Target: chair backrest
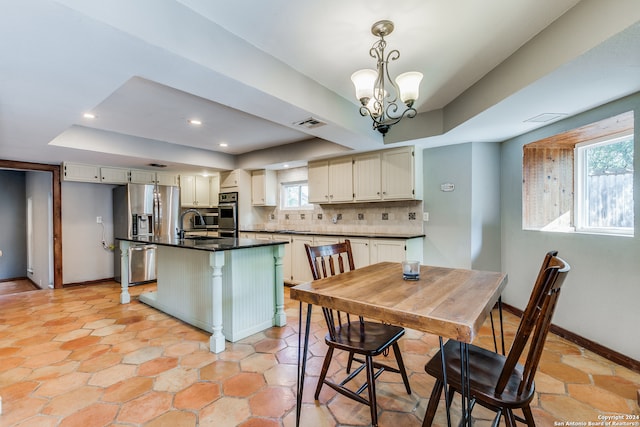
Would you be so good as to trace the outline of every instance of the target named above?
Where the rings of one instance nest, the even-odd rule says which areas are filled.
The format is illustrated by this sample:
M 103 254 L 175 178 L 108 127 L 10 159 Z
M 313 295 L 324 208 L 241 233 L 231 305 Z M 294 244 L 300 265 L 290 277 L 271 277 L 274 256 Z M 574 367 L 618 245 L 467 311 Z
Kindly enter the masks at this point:
M 343 243 L 315 246 L 313 247 L 305 243 L 305 248 L 312 273 L 313 279 L 317 280 L 356 269 L 355 268 L 350 242 L 347 238 Z M 323 312 L 328 329 L 332 340 L 336 340 L 336 327 L 342 324 L 342 317 L 340 312 L 323 307 Z M 347 324 L 351 324 L 349 313 L 346 313 L 346 320 Z M 360 315 L 360 325 L 363 325 L 363 319 Z
M 305 249 L 314 280 L 329 277 L 346 271 L 350 271 L 355 269 L 350 242 L 348 239 L 341 243 L 317 246 L 313 247 L 305 243 Z
M 509 378 L 525 349 L 526 345 L 530 341 L 529 349 L 522 374 L 522 379 L 518 391 L 518 395 L 531 389 L 547 335 L 551 325 L 551 321 L 560 292 L 561 287 L 570 268 L 569 264 L 557 256 L 557 251 L 552 251 L 546 254 L 531 294 L 529 302 L 524 312 L 506 361 L 496 387 L 496 393 L 501 395 L 508 382 Z

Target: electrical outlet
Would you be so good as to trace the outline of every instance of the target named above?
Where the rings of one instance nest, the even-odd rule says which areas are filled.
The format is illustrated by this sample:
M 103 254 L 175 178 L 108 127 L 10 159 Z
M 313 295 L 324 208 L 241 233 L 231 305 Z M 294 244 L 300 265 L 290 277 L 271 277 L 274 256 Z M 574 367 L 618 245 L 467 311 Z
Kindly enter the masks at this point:
M 103 222 L 102 217 L 103 216 L 97 216 L 96 219 L 96 223 L 101 224 Z
M 428 222 L 429 220 L 429 212 L 423 212 L 423 220 L 424 222 Z

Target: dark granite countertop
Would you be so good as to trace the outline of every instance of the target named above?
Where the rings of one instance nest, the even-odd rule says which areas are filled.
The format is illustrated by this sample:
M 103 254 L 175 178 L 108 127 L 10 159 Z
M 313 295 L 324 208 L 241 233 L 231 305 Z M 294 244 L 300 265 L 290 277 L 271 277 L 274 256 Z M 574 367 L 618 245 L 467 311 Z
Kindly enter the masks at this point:
M 255 247 L 270 246 L 281 244 L 285 244 L 288 242 L 251 239 L 220 237 L 213 237 L 197 236 L 194 238 L 186 238 L 182 241 L 176 237 L 145 237 L 123 238 L 116 238 L 116 240 L 122 240 L 140 244 L 141 243 L 175 247 L 189 249 L 209 251 L 226 251 L 238 249 L 243 249 Z
M 309 235 L 313 236 L 317 235 L 326 236 L 350 237 L 359 238 L 393 239 L 409 239 L 425 237 L 425 234 L 388 234 L 366 233 L 342 232 L 326 232 L 308 231 L 286 230 L 241 230 L 241 232 L 251 232 L 256 233 L 277 234 L 300 235 Z

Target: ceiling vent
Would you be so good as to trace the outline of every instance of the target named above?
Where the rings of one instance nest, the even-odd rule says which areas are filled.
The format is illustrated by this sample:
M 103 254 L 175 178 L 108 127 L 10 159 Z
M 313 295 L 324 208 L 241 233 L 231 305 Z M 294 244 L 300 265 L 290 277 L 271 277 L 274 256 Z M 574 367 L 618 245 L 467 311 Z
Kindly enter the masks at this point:
M 304 128 L 310 129 L 320 127 L 326 125 L 326 122 L 322 122 L 321 120 L 311 117 L 308 118 L 301 121 L 296 122 L 292 123 L 297 126 L 306 127 Z
M 562 113 L 543 113 L 533 117 L 526 120 L 524 121 L 526 122 L 543 123 L 558 119 L 566 116 L 568 114 Z

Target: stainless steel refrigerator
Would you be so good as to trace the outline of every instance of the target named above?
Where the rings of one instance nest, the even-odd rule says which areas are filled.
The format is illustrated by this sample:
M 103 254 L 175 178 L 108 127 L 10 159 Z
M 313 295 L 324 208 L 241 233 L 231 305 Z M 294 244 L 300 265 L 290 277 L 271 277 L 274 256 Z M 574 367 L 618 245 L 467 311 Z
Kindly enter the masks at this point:
M 148 184 L 128 184 L 113 188 L 113 205 L 114 237 L 116 241 L 116 247 L 114 251 L 114 277 L 116 281 L 121 282 L 121 255 L 118 238 L 140 238 L 140 243 L 131 244 L 129 251 L 129 284 L 136 284 L 156 280 L 156 247 L 152 242 L 154 237 L 171 236 L 175 234 L 178 227 L 180 211 L 180 199 L 179 186 L 160 186 Z

